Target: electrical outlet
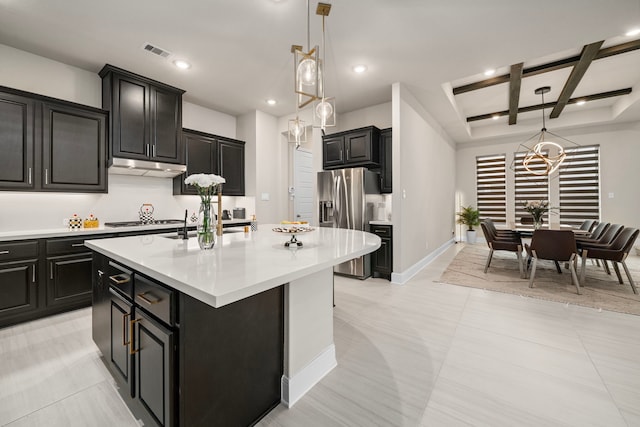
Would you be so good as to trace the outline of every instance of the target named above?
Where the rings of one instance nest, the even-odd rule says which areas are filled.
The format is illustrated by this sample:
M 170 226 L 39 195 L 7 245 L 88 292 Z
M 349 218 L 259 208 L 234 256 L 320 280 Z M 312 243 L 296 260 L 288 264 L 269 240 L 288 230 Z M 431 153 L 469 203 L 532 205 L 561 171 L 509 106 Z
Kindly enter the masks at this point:
M 62 226 L 68 226 L 69 224 L 69 219 L 67 218 L 63 218 L 62 221 Z

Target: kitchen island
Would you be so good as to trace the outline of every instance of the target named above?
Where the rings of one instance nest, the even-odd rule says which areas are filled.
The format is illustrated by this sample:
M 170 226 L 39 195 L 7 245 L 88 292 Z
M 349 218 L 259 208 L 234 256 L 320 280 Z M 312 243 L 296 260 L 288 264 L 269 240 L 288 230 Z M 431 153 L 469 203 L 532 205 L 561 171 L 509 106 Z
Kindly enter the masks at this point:
M 248 233 L 231 233 L 221 236 L 212 250 L 204 251 L 199 249 L 196 239 L 183 240 L 160 235 L 127 237 L 86 242 L 86 246 L 95 251 L 94 304 L 94 338 L 115 378 L 124 377 L 125 392 L 131 395 L 134 414 L 142 407 L 158 425 L 247 425 L 256 421 L 279 402 L 291 406 L 336 365 L 333 337 L 333 266 L 376 250 L 381 240 L 373 234 L 352 230 L 321 228 L 297 236 L 304 246 L 292 248 L 284 247 L 290 235 L 271 231 L 276 225 L 261 225 L 260 231 Z M 143 376 L 148 365 L 155 362 L 162 374 Z

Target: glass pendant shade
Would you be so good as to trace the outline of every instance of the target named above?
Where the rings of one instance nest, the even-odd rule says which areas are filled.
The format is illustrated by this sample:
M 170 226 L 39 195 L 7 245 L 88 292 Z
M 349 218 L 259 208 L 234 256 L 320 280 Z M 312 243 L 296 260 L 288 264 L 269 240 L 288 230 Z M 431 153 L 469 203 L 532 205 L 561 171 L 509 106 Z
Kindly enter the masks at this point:
M 323 129 L 327 127 L 332 127 L 336 125 L 335 102 L 335 98 L 331 97 L 332 98 L 323 98 L 319 99 L 315 102 L 313 106 L 313 113 L 314 127 Z
M 306 142 L 306 126 L 304 121 L 297 118 L 289 120 L 288 133 L 288 142 L 295 143 L 297 148 L 301 144 Z
M 319 97 L 320 84 L 318 83 L 320 74 L 319 69 L 319 60 L 318 56 L 319 48 L 316 46 L 307 53 L 298 48 L 293 49 L 294 59 L 295 92 L 298 94 L 298 108 L 303 108 L 310 103 Z

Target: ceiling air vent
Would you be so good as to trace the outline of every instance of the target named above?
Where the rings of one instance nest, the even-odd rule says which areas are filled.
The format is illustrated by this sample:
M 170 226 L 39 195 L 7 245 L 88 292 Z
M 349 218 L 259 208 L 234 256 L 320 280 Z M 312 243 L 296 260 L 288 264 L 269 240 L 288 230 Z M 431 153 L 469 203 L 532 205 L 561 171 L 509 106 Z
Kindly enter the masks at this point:
M 159 56 L 163 58 L 168 58 L 171 54 L 172 53 L 168 51 L 157 46 L 155 46 L 149 43 L 145 43 L 143 46 L 143 49 L 149 52 Z

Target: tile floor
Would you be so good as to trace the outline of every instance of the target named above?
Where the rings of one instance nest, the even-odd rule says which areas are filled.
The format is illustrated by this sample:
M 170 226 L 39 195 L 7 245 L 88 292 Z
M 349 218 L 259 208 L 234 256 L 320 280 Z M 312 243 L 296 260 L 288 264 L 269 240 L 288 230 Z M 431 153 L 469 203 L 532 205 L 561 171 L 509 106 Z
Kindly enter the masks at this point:
M 449 285 L 434 283 L 462 245 L 454 245 L 404 286 L 391 286 L 386 280 L 372 279 L 363 282 L 336 277 L 335 340 L 339 365 L 292 408 L 276 407 L 258 426 L 456 426 L 471 425 L 510 426 L 640 426 L 640 317 Z M 85 309 L 0 330 L 0 426 L 138 426 L 120 399 L 90 337 L 90 309 Z

